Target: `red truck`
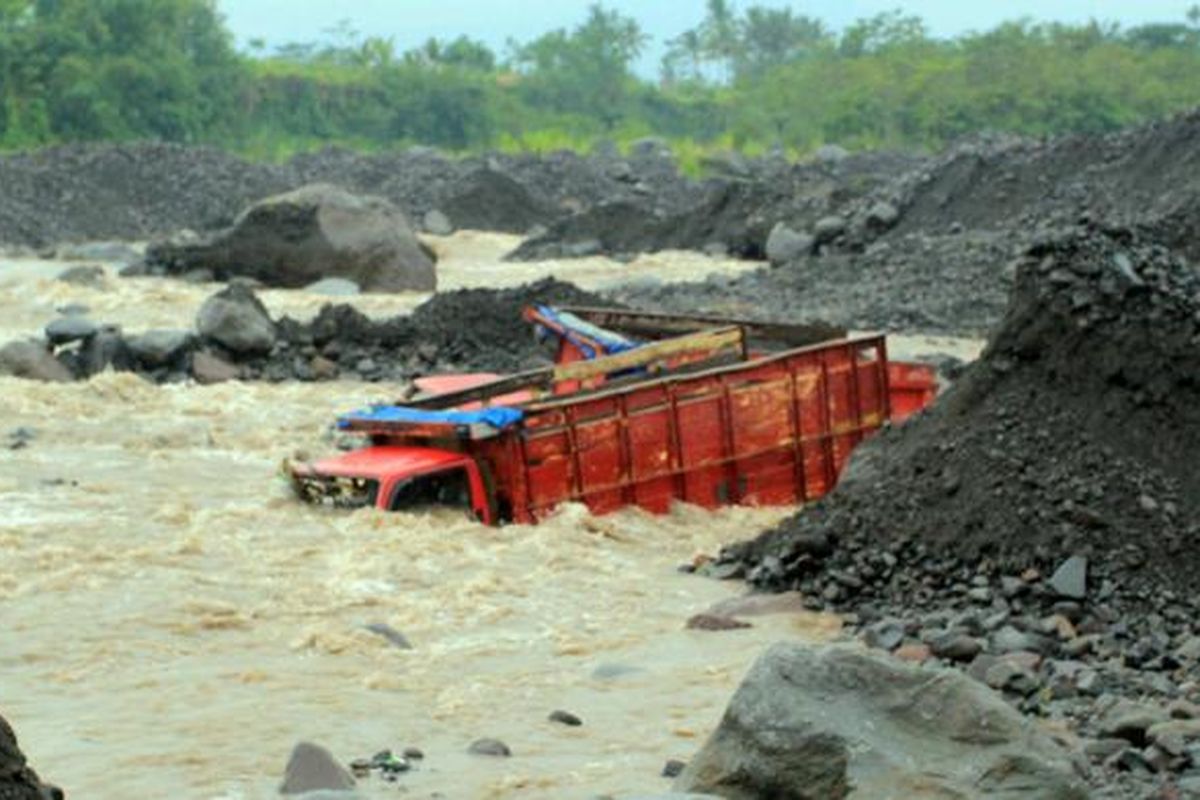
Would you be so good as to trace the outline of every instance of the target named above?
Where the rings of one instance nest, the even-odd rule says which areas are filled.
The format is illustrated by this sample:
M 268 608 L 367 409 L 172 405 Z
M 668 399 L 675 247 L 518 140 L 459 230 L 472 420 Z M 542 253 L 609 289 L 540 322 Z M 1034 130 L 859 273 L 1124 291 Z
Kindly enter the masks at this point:
M 883 336 L 856 336 L 801 327 L 581 309 L 571 311 L 532 309 L 525 316 L 560 339 L 556 365 L 508 377 L 456 378 L 457 389 L 397 405 L 377 406 L 341 417 L 339 428 L 369 436 L 371 445 L 348 454 L 289 467 L 297 490 L 306 500 L 334 505 L 399 510 L 433 506 L 461 507 L 486 524 L 537 522 L 563 502 L 582 502 L 598 515 L 631 505 L 663 513 L 677 500 L 711 508 L 727 504 L 762 505 L 796 504 L 816 499 L 831 490 L 854 447 L 892 418 L 891 369 Z M 586 321 L 585 317 L 616 313 L 607 323 L 643 328 L 640 340 Z M 783 343 L 784 349 L 750 350 L 754 341 Z M 923 403 L 932 398 L 933 377 L 930 371 L 922 395 Z M 917 397 L 906 388 L 898 397 Z

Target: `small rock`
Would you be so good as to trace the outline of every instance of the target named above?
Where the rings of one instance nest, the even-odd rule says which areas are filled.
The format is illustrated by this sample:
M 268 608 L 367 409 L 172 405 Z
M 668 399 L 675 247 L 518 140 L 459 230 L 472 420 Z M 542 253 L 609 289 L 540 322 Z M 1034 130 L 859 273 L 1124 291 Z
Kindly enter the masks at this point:
M 582 726 L 583 722 L 579 717 L 569 712 L 562 710 L 555 710 L 548 717 L 549 721 L 572 727 Z
M 241 375 L 238 367 L 210 353 L 201 351 L 195 354 L 192 361 L 192 374 L 196 381 L 203 385 L 208 385 L 237 379 Z
M 55 280 L 73 285 L 89 288 L 103 288 L 106 284 L 106 272 L 101 266 L 76 266 L 63 271 L 57 276 Z
M 598 665 L 591 673 L 591 677 L 598 680 L 613 680 L 642 672 L 641 668 L 627 665 L 607 663 Z
M 847 227 L 847 222 L 845 218 L 837 215 L 830 215 L 817 221 L 813 229 L 813 235 L 816 244 L 822 244 L 830 242 L 836 239 L 846 231 Z
M 323 356 L 317 355 L 312 358 L 309 365 L 312 379 L 319 381 L 336 379 L 340 371 L 338 364 Z
M 454 232 L 454 227 L 450 220 L 442 211 L 435 209 L 431 209 L 425 213 L 422 219 L 422 227 L 428 233 L 437 236 L 448 236 Z
M 1160 723 L 1167 722 L 1169 718 L 1165 710 L 1151 705 L 1138 703 L 1121 698 L 1100 717 L 1098 726 L 1101 733 L 1106 737 L 1123 739 L 1139 746 L 1145 744 L 1148 729 Z
M 1083 753 L 1093 762 L 1102 762 L 1128 747 L 1128 742 L 1122 739 L 1107 738 L 1090 740 L 1083 745 Z
M 932 656 L 931 650 L 927 645 L 921 644 L 910 644 L 901 646 L 892 653 L 897 659 L 911 663 L 922 664 L 929 660 Z
M 473 742 L 468 749 L 468 754 L 493 757 L 510 757 L 512 754 L 510 748 L 503 742 L 497 739 L 489 738 L 482 738 Z
M 937 657 L 955 661 L 967 662 L 974 658 L 982 649 L 980 642 L 970 636 L 949 632 L 937 636 L 929 642 L 931 652 Z
M 332 277 L 320 280 L 306 286 L 303 290 L 309 293 L 328 296 L 341 297 L 355 296 L 361 294 L 361 289 L 357 283 L 348 279 Z
M 425 756 L 422 750 L 416 747 L 409 746 L 404 749 L 403 754 L 406 759 L 413 760 L 423 760 Z
M 1019 665 L 1007 660 L 999 660 L 988 669 L 985 675 L 985 683 L 993 689 L 1010 692 L 1024 696 L 1029 696 L 1040 688 L 1039 680 L 1033 674 Z
M 766 243 L 765 251 L 770 263 L 776 266 L 788 263 L 810 253 L 815 243 L 813 237 L 797 232 L 782 222 L 778 222 L 772 229 Z
M 1027 651 L 1044 654 L 1049 649 L 1049 644 L 1044 637 L 1021 631 L 1012 626 L 1005 626 L 991 635 L 990 639 L 992 651 L 1001 654 L 1022 651 Z
M 675 759 L 670 759 L 665 763 L 661 773 L 662 777 L 669 778 L 677 778 L 686 768 L 686 762 Z
M 749 623 L 729 617 L 723 617 L 702 613 L 689 618 L 686 624 L 686 628 L 691 630 L 714 631 L 724 631 L 749 628 L 753 626 Z
M 137 361 L 147 367 L 153 368 L 167 366 L 177 359 L 180 355 L 190 347 L 192 340 L 191 332 L 181 330 L 160 330 L 150 331 L 127 339 L 126 342 L 130 352 Z
M 1187 742 L 1200 741 L 1200 719 L 1172 719 L 1167 721 L 1156 723 L 1146 729 L 1146 740 L 1156 744 L 1161 739 L 1167 737 L 1177 738 Z
M 287 765 L 284 779 L 279 791 L 285 795 L 297 795 L 309 792 L 325 790 L 330 791 L 344 791 L 353 789 L 356 785 L 353 776 L 324 748 L 308 742 L 301 742 L 295 746 Z
M 95 335 L 99 330 L 99 326 L 86 317 L 74 315 L 58 317 L 47 325 L 44 332 L 47 339 L 52 346 L 59 346 L 87 339 Z
M 371 623 L 364 625 L 364 629 L 383 638 L 391 644 L 400 649 L 408 650 L 413 649 L 412 645 L 405 635 L 386 623 Z
M 888 618 L 873 624 L 864 631 L 862 637 L 865 644 L 869 647 L 892 651 L 899 647 L 904 641 L 906 630 L 904 622 L 896 619 Z
M 871 206 L 867 211 L 865 219 L 869 228 L 875 231 L 885 231 L 894 226 L 899 219 L 900 213 L 892 203 L 881 201 Z
M 1088 562 L 1086 558 L 1081 556 L 1072 556 L 1060 565 L 1050 578 L 1048 582 L 1051 588 L 1061 597 L 1078 600 L 1084 599 L 1086 595 L 1086 590 L 1088 567 Z

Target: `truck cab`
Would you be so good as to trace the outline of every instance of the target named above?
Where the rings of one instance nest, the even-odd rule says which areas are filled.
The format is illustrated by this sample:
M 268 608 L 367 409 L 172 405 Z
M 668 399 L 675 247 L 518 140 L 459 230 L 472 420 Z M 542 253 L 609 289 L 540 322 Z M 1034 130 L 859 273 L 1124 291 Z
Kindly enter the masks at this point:
M 386 511 L 414 511 L 441 508 L 461 509 L 471 517 L 486 524 L 493 524 L 494 515 L 480 468 L 474 459 L 462 453 L 425 447 L 386 445 L 374 445 L 348 453 L 312 462 L 291 464 L 289 468 L 295 490 L 304 499 L 314 504 L 340 508 L 374 507 Z

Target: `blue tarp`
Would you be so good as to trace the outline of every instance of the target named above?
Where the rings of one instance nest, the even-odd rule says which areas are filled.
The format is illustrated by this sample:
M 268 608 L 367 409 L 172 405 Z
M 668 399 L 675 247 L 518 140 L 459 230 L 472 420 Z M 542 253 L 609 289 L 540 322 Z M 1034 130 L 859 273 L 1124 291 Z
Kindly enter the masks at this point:
M 471 411 L 431 411 L 391 405 L 381 405 L 365 410 L 356 411 L 339 418 L 337 427 L 345 429 L 356 423 L 424 423 L 456 425 L 486 424 L 498 430 L 511 426 L 523 420 L 524 412 L 520 410 L 506 407 L 494 407 Z
M 609 355 L 635 349 L 643 344 L 587 322 L 567 312 L 562 312 L 549 306 L 538 305 L 537 310 L 546 318 L 556 322 L 563 328 L 563 336 L 578 347 L 588 359 L 594 359 L 599 355 L 594 348 L 581 339 L 580 334 L 602 344 Z

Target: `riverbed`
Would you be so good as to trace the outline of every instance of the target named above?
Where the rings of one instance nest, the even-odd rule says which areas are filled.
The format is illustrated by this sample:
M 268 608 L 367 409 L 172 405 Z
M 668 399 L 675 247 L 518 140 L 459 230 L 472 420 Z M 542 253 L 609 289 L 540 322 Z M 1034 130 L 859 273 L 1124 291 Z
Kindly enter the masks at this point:
M 541 525 L 486 528 L 448 512 L 428 515 L 330 512 L 294 501 L 278 469 L 283 458 L 333 449 L 329 425 L 335 414 L 380 397 L 386 387 L 358 383 L 153 385 L 131 374 L 106 373 L 78 384 L 44 384 L 0 377 L 0 708 L 16 728 L 32 764 L 76 798 L 267 798 L 275 795 L 289 750 L 298 740 L 318 741 L 345 762 L 387 748 L 419 747 L 427 757 L 393 786 L 372 778 L 361 786 L 366 797 L 556 798 L 663 791 L 662 765 L 695 753 L 753 658 L 773 640 L 824 641 L 838 633 L 838 618 L 798 611 L 753 619 L 752 628 L 723 632 L 686 631 L 688 617 L 743 591 L 742 586 L 686 575 L 678 567 L 773 525 L 792 509 L 728 509 L 715 513 L 682 506 L 662 518 L 631 510 L 598 519 L 573 506 Z M 65 304 L 83 304 L 93 319 L 136 330 L 186 326 L 215 286 L 110 275 L 98 289 L 53 281 L 62 262 L 0 261 L 0 341 L 36 332 Z M 621 280 L 671 281 L 744 271 L 757 265 L 668 252 L 626 264 L 597 260 L 504 265 L 495 256 L 512 242 L 492 234 L 460 234 L 438 242 L 441 288 L 513 285 L 550 274 L 596 290 Z M 298 291 L 264 291 L 271 313 L 310 316 L 329 298 Z M 410 294 L 345 297 L 373 317 L 404 312 L 426 297 Z M 979 343 L 920 338 L 893 342 L 892 353 L 947 352 L 972 358 Z M 513 749 L 509 759 L 469 756 L 467 746 L 479 737 L 499 737 Z M 389 625 L 412 643 L 404 650 L 364 628 L 377 622 Z M 582 717 L 583 726 L 569 729 L 546 720 L 558 708 Z M 26 446 L 7 450 L 18 427 L 33 433 Z

